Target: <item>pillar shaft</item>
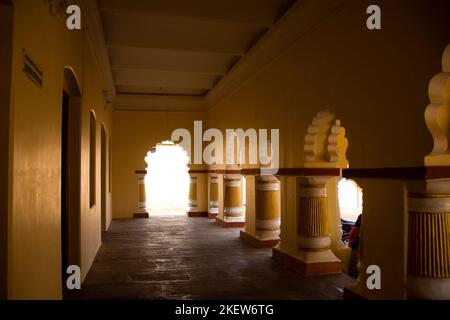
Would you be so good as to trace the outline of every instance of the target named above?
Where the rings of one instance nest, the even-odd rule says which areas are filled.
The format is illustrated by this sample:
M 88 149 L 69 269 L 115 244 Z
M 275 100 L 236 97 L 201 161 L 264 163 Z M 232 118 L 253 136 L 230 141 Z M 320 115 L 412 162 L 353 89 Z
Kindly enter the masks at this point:
M 296 232 L 297 238 L 297 247 L 292 249 L 289 246 L 281 245 L 273 249 L 273 257 L 277 260 L 286 264 L 297 272 L 307 275 L 315 275 L 340 273 L 342 269 L 342 263 L 330 249 L 331 239 L 328 223 L 327 192 L 327 183 L 331 177 L 303 177 L 299 178 L 300 182 L 296 190 L 298 197 L 297 220 L 296 218 L 297 228 Z
M 236 221 L 244 221 L 244 212 L 242 194 L 242 179 L 241 175 L 226 175 L 224 178 L 225 189 L 224 202 L 224 219 L 231 222 Z
M 298 243 L 299 249 L 310 250 L 328 249 L 330 245 L 331 241 L 328 226 L 328 214 L 326 206 L 327 196 L 327 192 L 325 183 L 314 183 L 314 180 L 304 179 L 300 187 L 300 194 L 298 218 Z
M 191 212 L 197 212 L 198 210 L 197 191 L 197 177 L 195 176 L 190 176 L 189 198 L 188 203 L 188 213 Z
M 262 240 L 279 240 L 280 228 L 281 223 L 280 218 L 281 209 L 280 198 L 280 182 L 273 176 L 258 176 L 256 180 L 256 200 L 255 209 L 256 222 L 255 220 L 256 237 Z
M 148 218 L 148 213 L 146 210 L 146 196 L 145 179 L 146 173 L 140 172 L 136 172 L 136 175 L 138 179 L 138 210 L 134 213 L 134 217 L 137 218 Z
M 210 179 L 210 191 L 209 196 L 210 196 L 208 212 L 208 217 L 210 218 L 214 218 L 218 215 L 219 209 L 219 196 L 218 192 L 219 186 L 219 180 L 217 176 L 218 175 L 212 175 Z
M 408 273 L 408 296 L 415 298 L 430 299 L 450 299 L 450 194 L 446 193 L 428 192 L 421 193 L 408 193 L 408 257 L 407 261 Z

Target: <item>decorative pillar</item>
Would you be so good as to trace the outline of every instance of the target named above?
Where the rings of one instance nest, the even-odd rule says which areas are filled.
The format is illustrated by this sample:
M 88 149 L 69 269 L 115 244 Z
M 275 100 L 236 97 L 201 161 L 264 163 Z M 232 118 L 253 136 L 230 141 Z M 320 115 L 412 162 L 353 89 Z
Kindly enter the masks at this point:
M 146 194 L 145 181 L 145 177 L 147 173 L 147 171 L 143 170 L 138 170 L 140 171 L 135 171 L 135 173 L 138 179 L 138 208 L 137 212 L 134 213 L 134 218 L 149 218 L 149 214 L 146 210 Z
M 429 190 L 425 192 L 412 192 L 408 193 L 408 235 L 407 268 L 408 272 L 407 285 L 407 294 L 409 298 L 418 299 L 439 299 L 450 300 L 450 193 L 439 190 Z M 447 180 L 447 191 L 449 186 Z
M 218 217 L 216 218 L 216 222 L 223 227 L 245 227 L 245 217 L 243 204 L 242 183 L 242 176 L 239 174 L 226 174 L 224 177 L 224 218 L 223 220 Z
M 450 181 L 447 176 L 449 171 L 450 159 L 450 102 L 448 98 L 450 94 L 450 44 L 448 44 L 442 56 L 442 70 L 430 80 L 428 90 L 430 103 L 425 110 L 425 122 L 433 138 L 434 146 L 432 152 L 424 158 L 424 162 L 427 167 L 427 171 L 448 172 L 442 176 L 434 175 L 434 179 L 425 181 L 425 187 L 417 189 L 410 188 L 408 196 L 408 265 L 407 294 L 411 298 L 434 299 L 450 299 Z
M 218 194 L 219 186 L 219 180 L 217 175 L 211 175 L 210 182 L 210 191 L 209 195 L 210 199 L 209 201 L 208 216 L 209 219 L 214 219 L 218 216 L 219 210 L 219 196 L 218 198 L 219 192 Z
M 290 185 L 286 186 L 291 190 L 290 195 L 285 193 L 282 197 L 283 210 L 290 210 L 283 213 L 283 232 L 287 231 L 288 235 L 282 235 L 282 242 L 273 251 L 273 258 L 285 264 L 296 272 L 307 275 L 316 275 L 342 273 L 342 263 L 331 250 L 331 238 L 329 226 L 329 210 L 337 210 L 337 196 L 332 199 L 327 199 L 327 184 L 332 176 L 339 176 L 342 168 L 348 167 L 346 156 L 348 141 L 345 135 L 345 130 L 334 114 L 328 111 L 322 111 L 317 114 L 308 128 L 304 140 L 304 168 L 294 175 L 299 178 L 286 180 Z M 292 230 L 293 222 L 297 227 L 296 231 Z M 329 206 L 329 202 L 335 203 Z M 337 228 L 337 224 L 331 227 Z
M 187 213 L 188 217 L 208 217 L 208 197 L 207 193 L 208 183 L 207 175 L 205 174 L 204 170 L 189 170 L 190 178 L 189 199 L 188 204 L 189 208 Z
M 256 175 L 255 200 L 255 212 L 254 216 L 246 215 L 246 225 L 245 230 L 241 231 L 240 235 L 241 239 L 256 247 L 261 247 L 270 248 L 276 246 L 279 241 L 281 220 L 280 219 L 281 208 L 280 203 L 280 183 L 278 179 L 272 175 Z M 249 228 L 249 226 L 254 224 L 254 228 Z M 248 220 L 254 218 L 254 222 Z
M 327 181 L 331 178 L 327 177 L 301 177 L 299 208 L 298 209 L 298 246 L 300 259 L 304 264 L 304 274 L 323 274 L 340 273 L 342 269 L 342 263 L 334 254 L 330 249 L 331 241 L 328 222 L 327 193 Z
M 294 257 L 284 252 L 277 248 L 273 249 L 273 257 L 289 265 L 295 271 L 307 275 L 317 275 L 341 273 L 342 269 L 342 263 L 330 249 L 331 239 L 328 222 L 327 192 L 327 188 L 326 184 L 330 177 L 308 177 L 300 177 L 299 202 L 297 216 L 297 252 Z
M 197 190 L 197 177 L 190 174 L 189 198 L 188 201 L 188 210 L 187 215 L 190 217 L 194 217 L 198 211 Z

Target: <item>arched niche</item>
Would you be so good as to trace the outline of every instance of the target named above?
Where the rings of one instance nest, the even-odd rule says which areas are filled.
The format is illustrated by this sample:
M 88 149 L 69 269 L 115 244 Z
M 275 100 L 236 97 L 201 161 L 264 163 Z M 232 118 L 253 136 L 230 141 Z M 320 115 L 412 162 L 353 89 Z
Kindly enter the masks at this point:
M 64 80 L 63 87 L 67 94 L 71 97 L 81 97 L 82 93 L 79 79 L 76 73 L 72 67 L 68 66 L 67 65 L 64 69 Z

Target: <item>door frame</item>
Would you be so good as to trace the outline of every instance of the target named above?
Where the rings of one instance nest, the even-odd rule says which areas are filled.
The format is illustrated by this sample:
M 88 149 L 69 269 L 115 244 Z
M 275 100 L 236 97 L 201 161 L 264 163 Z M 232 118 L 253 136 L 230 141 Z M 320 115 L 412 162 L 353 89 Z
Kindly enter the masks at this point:
M 61 114 L 62 122 L 61 131 L 61 226 L 61 252 L 63 296 L 65 292 L 65 283 L 66 275 L 65 268 L 70 265 L 74 265 L 81 266 L 81 111 L 81 93 L 78 80 L 72 68 L 66 67 L 64 71 L 63 98 L 66 93 L 68 100 L 66 114 L 67 118 L 65 122 L 63 111 Z M 66 143 L 66 154 L 63 153 L 64 149 L 64 143 Z M 64 108 L 64 99 L 62 99 L 62 112 Z M 64 142 L 64 130 L 67 135 Z M 62 194 L 65 189 L 66 193 Z M 66 236 L 66 243 L 64 237 L 64 236 Z

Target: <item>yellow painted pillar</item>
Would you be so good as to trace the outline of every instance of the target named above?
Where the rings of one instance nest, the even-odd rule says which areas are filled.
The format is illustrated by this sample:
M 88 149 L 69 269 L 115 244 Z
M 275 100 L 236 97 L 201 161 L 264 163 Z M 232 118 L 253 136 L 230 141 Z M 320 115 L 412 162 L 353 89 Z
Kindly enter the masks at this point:
M 146 171 L 135 171 L 136 175 L 138 179 L 138 209 L 134 214 L 134 218 L 148 218 L 149 216 L 148 212 L 146 210 L 146 194 L 145 181 Z
M 187 211 L 188 216 L 191 216 L 198 212 L 197 190 L 197 177 L 191 174 L 190 177 L 189 195 L 188 204 L 188 213 Z
M 297 246 L 295 254 L 289 248 L 283 249 L 283 244 L 273 250 L 273 257 L 278 260 L 288 265 L 297 272 L 307 275 L 316 275 L 340 273 L 342 269 L 342 263 L 330 249 L 331 239 L 328 222 L 327 187 L 327 182 L 331 177 L 320 176 L 316 177 L 309 176 L 299 178 L 297 217 L 296 221 L 297 225 Z
M 217 216 L 216 220 L 219 225 L 223 227 L 245 227 L 245 215 L 243 203 L 242 180 L 242 176 L 239 174 L 226 174 L 224 177 L 224 211 L 223 220 L 218 217 Z
M 216 218 L 219 212 L 219 179 L 217 175 L 213 173 L 210 178 L 210 186 L 209 199 L 208 218 L 212 219 Z
M 342 263 L 334 254 L 330 249 L 331 239 L 328 222 L 327 191 L 327 183 L 330 177 L 304 177 L 300 179 L 300 196 L 298 212 L 298 225 L 297 229 L 298 235 L 298 246 L 300 259 L 305 263 L 305 274 L 325 274 L 340 273 L 342 269 Z
M 407 294 L 409 298 L 426 299 L 450 299 L 450 193 L 429 188 L 427 191 L 408 193 L 408 242 L 407 265 L 408 272 L 407 285 Z
M 241 239 L 257 247 L 265 247 L 269 248 L 277 245 L 279 241 L 281 220 L 280 183 L 278 179 L 272 175 L 258 175 L 256 178 L 254 203 L 255 213 L 254 215 L 246 215 L 246 229 L 241 232 Z M 254 225 L 254 228 L 247 228 L 248 225 Z M 249 221 L 249 219 L 254 219 L 254 221 Z

